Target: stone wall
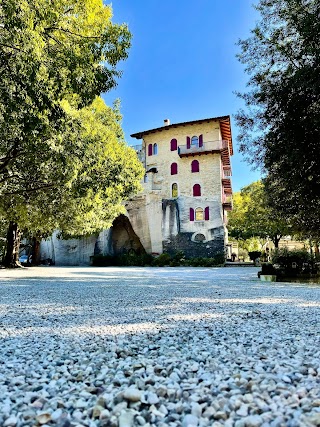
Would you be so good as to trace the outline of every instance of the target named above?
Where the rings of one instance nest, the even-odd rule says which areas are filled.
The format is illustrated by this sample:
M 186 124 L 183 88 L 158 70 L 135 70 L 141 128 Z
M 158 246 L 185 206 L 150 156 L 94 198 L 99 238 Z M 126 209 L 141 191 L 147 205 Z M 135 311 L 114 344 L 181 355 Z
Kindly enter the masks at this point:
M 178 251 L 183 251 L 187 257 L 212 257 L 218 253 L 224 252 L 224 244 L 225 232 L 222 219 L 220 213 L 219 202 L 207 198 L 202 202 L 210 207 L 210 211 L 213 218 L 208 221 L 190 221 L 189 214 L 189 207 L 193 205 L 193 197 L 181 197 L 174 199 L 166 199 L 162 201 L 163 217 L 163 251 L 173 254 Z
M 164 251 L 170 253 L 168 254 L 173 254 L 179 251 L 183 251 L 187 258 L 198 257 L 209 257 L 211 258 L 220 253 L 224 253 L 224 239 L 223 234 L 219 233 L 219 235 L 213 240 L 202 243 L 203 242 L 197 242 L 192 240 L 193 233 L 180 233 L 169 240 L 163 242 Z
M 151 192 L 136 196 L 136 197 L 125 203 L 128 217 L 135 232 L 139 237 L 140 241 L 147 253 L 162 253 L 162 200 L 161 195 L 156 192 Z
M 146 148 L 146 171 L 156 168 L 157 173 L 149 173 L 149 181 L 144 185 L 147 192 L 152 191 L 152 184 L 155 191 L 159 191 L 163 199 L 171 198 L 171 189 L 173 183 L 178 183 L 178 194 L 192 197 L 192 189 L 194 184 L 201 184 L 202 196 L 217 197 L 221 202 L 221 158 L 220 154 L 206 154 L 180 158 L 177 151 L 170 151 L 170 142 L 173 138 L 177 139 L 178 146 L 182 146 L 186 145 L 186 137 L 196 135 L 196 136 L 203 135 L 203 142 L 216 141 L 221 139 L 221 135 L 218 121 L 184 126 L 180 126 L 175 128 L 164 129 L 158 132 L 145 135 L 143 144 Z M 158 155 L 148 156 L 148 144 L 158 144 Z M 194 159 L 198 160 L 200 164 L 200 171 L 197 173 L 191 173 L 191 163 Z M 174 162 L 178 164 L 178 173 L 175 175 L 171 175 L 170 165 Z
M 59 232 L 55 231 L 50 239 L 42 240 L 40 244 L 40 259 L 43 261 L 50 260 L 57 265 L 65 266 L 90 265 L 90 258 L 94 253 L 97 240 L 97 236 L 93 235 L 88 237 L 83 237 L 75 239 L 65 239 L 59 238 Z

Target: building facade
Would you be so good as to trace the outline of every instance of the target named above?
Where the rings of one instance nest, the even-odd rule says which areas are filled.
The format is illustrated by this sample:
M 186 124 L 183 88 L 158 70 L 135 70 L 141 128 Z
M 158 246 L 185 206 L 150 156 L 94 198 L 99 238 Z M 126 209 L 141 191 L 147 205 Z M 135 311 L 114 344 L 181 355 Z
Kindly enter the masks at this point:
M 166 119 L 162 127 L 136 133 L 130 136 L 141 140 L 141 144 L 135 147 L 146 171 L 143 193 L 126 202 L 128 217 L 144 248 L 149 253 L 155 253 L 183 251 L 188 257 L 199 256 L 210 257 L 225 251 L 227 240 L 227 211 L 232 209 L 231 165 L 230 160 L 233 151 L 230 120 L 229 116 L 218 117 L 175 124 L 171 124 Z

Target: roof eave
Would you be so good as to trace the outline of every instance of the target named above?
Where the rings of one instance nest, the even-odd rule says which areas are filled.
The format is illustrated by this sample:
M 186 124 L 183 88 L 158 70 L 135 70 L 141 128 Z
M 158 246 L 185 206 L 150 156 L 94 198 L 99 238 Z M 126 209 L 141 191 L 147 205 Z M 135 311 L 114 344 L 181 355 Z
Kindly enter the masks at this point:
M 144 135 L 157 132 L 160 131 L 167 130 L 178 127 L 183 126 L 202 123 L 207 122 L 214 121 L 218 121 L 228 119 L 230 120 L 230 116 L 218 116 L 220 117 L 216 117 L 203 119 L 191 121 L 178 123 L 160 127 L 144 131 L 139 132 L 134 134 L 131 134 L 130 136 L 137 139 L 142 139 Z

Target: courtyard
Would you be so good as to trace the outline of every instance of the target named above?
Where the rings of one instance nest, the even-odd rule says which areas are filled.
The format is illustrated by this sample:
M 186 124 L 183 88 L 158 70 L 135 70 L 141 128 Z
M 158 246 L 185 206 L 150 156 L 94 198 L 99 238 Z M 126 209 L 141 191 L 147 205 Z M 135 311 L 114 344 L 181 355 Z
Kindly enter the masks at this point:
M 160 426 L 227 426 L 232 427 L 279 426 L 320 426 L 320 285 L 259 282 L 256 268 L 248 267 L 220 268 L 134 268 L 40 267 L 26 269 L 0 270 L 0 425 L 6 427 L 14 426 L 103 427 Z

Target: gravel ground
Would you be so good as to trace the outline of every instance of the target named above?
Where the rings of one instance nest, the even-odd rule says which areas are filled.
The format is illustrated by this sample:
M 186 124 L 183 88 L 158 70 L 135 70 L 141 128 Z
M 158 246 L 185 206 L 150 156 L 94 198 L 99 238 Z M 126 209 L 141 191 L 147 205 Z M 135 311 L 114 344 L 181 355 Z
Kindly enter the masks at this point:
M 247 427 L 270 426 L 320 426 L 320 335 L 319 331 L 320 287 L 306 284 L 266 283 L 258 281 L 255 268 L 68 268 L 41 267 L 11 271 L 0 270 L 0 425 L 4 427 L 37 426 L 82 427 L 180 426 L 184 427 L 207 426 Z

